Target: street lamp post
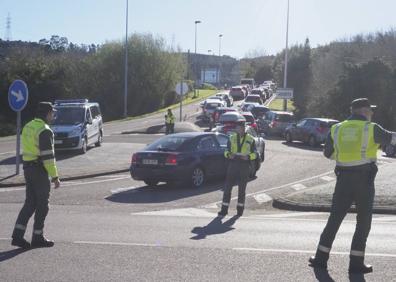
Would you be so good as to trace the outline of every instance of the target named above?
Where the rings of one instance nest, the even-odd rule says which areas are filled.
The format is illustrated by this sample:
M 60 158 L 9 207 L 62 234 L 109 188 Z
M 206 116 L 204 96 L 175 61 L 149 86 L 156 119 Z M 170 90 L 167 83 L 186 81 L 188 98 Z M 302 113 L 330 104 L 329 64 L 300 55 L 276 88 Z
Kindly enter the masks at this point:
M 125 47 L 125 61 L 124 80 L 124 118 L 128 117 L 127 116 L 127 101 L 128 81 L 128 0 L 126 0 L 126 28 Z
M 289 0 L 288 0 L 287 11 L 287 23 L 286 36 L 286 40 L 285 57 L 284 78 L 283 87 L 286 88 L 287 88 L 287 75 L 288 57 L 288 40 L 289 22 Z M 287 99 L 284 99 L 283 103 L 283 107 L 284 111 L 287 111 Z
M 195 50 L 194 54 L 195 52 L 194 59 L 194 64 L 196 72 L 196 74 L 198 73 L 197 56 L 196 58 L 197 50 L 197 24 L 201 23 L 201 21 L 199 20 L 197 20 L 193 23 L 195 23 Z M 197 97 L 197 91 L 196 89 L 197 81 L 195 81 L 194 94 L 194 98 Z
M 223 36 L 223 34 L 219 34 L 219 64 L 217 72 L 217 82 L 220 87 L 220 78 L 221 62 L 221 40 Z

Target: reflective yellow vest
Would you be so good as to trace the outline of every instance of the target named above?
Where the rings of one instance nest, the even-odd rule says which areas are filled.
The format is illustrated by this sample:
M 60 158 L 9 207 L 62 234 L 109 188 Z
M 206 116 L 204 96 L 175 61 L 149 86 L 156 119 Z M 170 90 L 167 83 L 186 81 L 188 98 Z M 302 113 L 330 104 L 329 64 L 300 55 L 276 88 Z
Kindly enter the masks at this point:
M 379 145 L 374 142 L 374 126 L 375 124 L 368 121 L 354 120 L 348 120 L 332 126 L 331 131 L 331 136 L 333 140 L 334 152 L 332 158 L 335 159 L 338 166 L 356 166 L 374 162 L 376 162 Z
M 36 118 L 25 125 L 22 131 L 21 142 L 22 140 L 22 153 L 24 161 L 32 161 L 40 159 L 49 175 L 52 178 L 58 177 L 58 174 L 55 160 L 53 144 L 51 149 L 41 151 L 39 144 L 39 135 L 45 130 L 53 131 L 50 128 L 43 120 Z
M 255 150 L 252 146 L 254 142 L 254 138 L 249 134 L 247 133 L 245 134 L 245 138 L 241 137 L 240 142 L 239 146 L 238 147 L 238 138 L 236 133 L 233 133 L 230 138 L 230 142 L 231 146 L 230 150 L 227 149 L 224 153 L 225 157 L 229 159 L 230 153 L 234 154 L 238 153 L 249 156 L 250 161 L 251 160 L 255 160 L 257 157 Z M 238 148 L 240 146 L 240 150 L 239 152 Z
M 166 123 L 170 124 L 174 124 L 175 120 L 175 117 L 173 115 L 169 115 L 169 113 L 166 118 Z

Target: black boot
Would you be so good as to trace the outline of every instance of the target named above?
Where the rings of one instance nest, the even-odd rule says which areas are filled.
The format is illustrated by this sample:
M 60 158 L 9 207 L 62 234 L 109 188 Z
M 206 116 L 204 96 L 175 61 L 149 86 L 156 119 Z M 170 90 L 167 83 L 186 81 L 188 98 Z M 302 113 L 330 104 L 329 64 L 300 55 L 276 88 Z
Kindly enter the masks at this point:
M 329 253 L 326 253 L 319 250 L 317 250 L 315 256 L 311 256 L 309 259 L 309 266 L 313 267 L 314 268 L 318 268 L 327 269 L 327 262 L 329 258 Z
M 11 245 L 19 247 L 23 249 L 29 249 L 31 246 L 31 244 L 23 238 L 13 238 L 11 244 Z
M 237 216 L 242 216 L 244 211 L 244 208 L 237 207 Z
M 370 265 L 368 265 L 364 264 L 364 257 L 356 256 L 350 256 L 349 273 L 353 273 L 362 274 L 370 273 L 373 271 L 373 267 Z
M 42 235 L 33 235 L 32 242 L 31 241 L 31 246 L 34 248 L 48 247 L 52 247 L 54 246 L 54 242 L 50 240 L 48 240 Z
M 225 216 L 228 214 L 228 210 L 222 207 L 220 211 L 218 212 L 218 216 L 224 217 Z

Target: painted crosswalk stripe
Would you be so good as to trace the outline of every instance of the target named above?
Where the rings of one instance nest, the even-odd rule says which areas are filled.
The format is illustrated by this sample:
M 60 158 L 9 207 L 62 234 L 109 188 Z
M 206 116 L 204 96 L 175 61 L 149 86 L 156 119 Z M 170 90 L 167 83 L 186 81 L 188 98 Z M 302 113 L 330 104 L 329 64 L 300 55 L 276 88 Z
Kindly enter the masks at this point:
M 323 180 L 329 182 L 334 180 L 336 179 L 330 176 L 324 176 L 320 178 Z
M 124 192 L 129 191 L 136 189 L 136 187 L 134 186 L 132 186 L 130 187 L 119 188 L 113 189 L 110 191 L 112 194 L 116 194 Z
M 212 217 L 217 215 L 218 214 L 207 211 L 203 209 L 193 208 L 182 208 L 180 209 L 175 209 L 165 210 L 153 211 L 145 212 L 131 213 L 131 215 L 155 216 L 166 216 L 185 217 Z
M 273 199 L 270 196 L 265 193 L 261 193 L 261 194 L 254 195 L 253 198 L 260 204 L 267 203 L 265 202 L 269 202 Z
M 303 189 L 307 188 L 306 186 L 300 183 L 296 184 L 295 184 L 291 186 L 293 189 L 298 191 Z

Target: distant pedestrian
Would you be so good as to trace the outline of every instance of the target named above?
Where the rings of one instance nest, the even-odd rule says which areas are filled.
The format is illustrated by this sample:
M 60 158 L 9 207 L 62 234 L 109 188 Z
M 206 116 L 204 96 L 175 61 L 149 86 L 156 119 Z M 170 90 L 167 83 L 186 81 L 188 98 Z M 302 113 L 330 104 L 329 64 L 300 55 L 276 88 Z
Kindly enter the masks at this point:
M 227 148 L 224 154 L 229 161 L 226 178 L 221 210 L 218 214 L 219 216 L 223 216 L 227 215 L 231 197 L 232 187 L 237 184 L 238 186 L 238 192 L 237 215 L 241 217 L 244 211 L 246 188 L 249 177 L 250 167 L 250 162 L 256 159 L 258 155 L 256 151 L 256 147 L 254 139 L 251 135 L 245 132 L 245 118 L 240 115 L 236 129 L 236 133 L 232 134 L 228 143 Z
M 50 176 L 55 188 L 60 187 L 60 181 L 58 175 L 55 158 L 53 133 L 48 124 L 53 120 L 54 109 L 51 103 L 46 102 L 39 103 L 35 119 L 26 124 L 22 131 L 23 165 L 26 184 L 26 197 L 25 202 L 17 218 L 12 237 L 12 245 L 23 248 L 36 247 L 52 247 L 55 242 L 47 240 L 43 235 L 44 222 L 49 210 L 49 197 L 51 184 L 49 178 Z M 29 219 L 35 213 L 33 229 L 33 234 L 31 244 L 24 239 L 24 236 Z
M 372 272 L 372 266 L 364 264 L 366 241 L 371 227 L 373 203 L 375 191 L 374 182 L 378 170 L 376 164 L 377 154 L 380 144 L 396 144 L 396 133 L 385 130 L 378 124 L 371 122 L 374 106 L 364 97 L 351 102 L 351 115 L 347 120 L 332 126 L 325 145 L 324 152 L 325 157 L 336 160 L 335 172 L 337 179 L 332 201 L 331 212 L 326 225 L 321 235 L 316 254 L 309 259 L 310 266 L 327 269 L 327 263 L 334 239 L 343 220 L 353 202 L 355 203 L 357 212 L 356 227 L 351 246 L 349 270 L 350 273 L 367 273 Z
M 174 132 L 175 120 L 175 118 L 170 108 L 169 110 L 168 108 L 167 113 L 165 116 L 165 129 L 166 127 L 165 133 L 166 135 L 175 133 Z

